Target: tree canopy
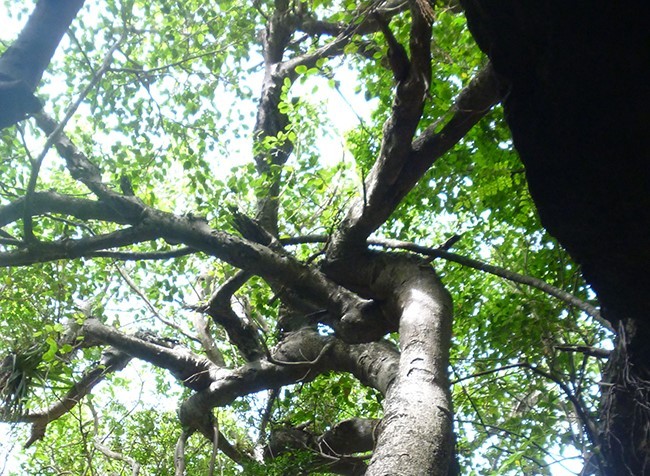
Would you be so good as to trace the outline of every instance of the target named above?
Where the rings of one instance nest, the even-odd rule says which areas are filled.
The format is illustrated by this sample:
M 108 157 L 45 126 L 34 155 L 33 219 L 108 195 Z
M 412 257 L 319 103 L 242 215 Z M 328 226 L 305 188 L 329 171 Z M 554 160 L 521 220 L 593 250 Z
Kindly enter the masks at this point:
M 107 0 L 82 3 L 62 21 L 67 31 L 50 62 L 33 63 L 29 48 L 16 52 L 15 35 L 3 38 L 0 79 L 28 98 L 0 123 L 0 239 L 1 419 L 24 451 L 12 450 L 10 474 L 497 474 L 591 474 L 607 467 L 600 449 L 599 384 L 614 334 L 574 261 L 542 226 L 499 102 L 509 90 L 471 36 L 458 2 L 236 1 Z M 2 69 L 9 56 L 28 63 L 34 84 L 14 81 L 17 68 Z M 4 2 L 8 18 L 24 22 L 35 5 Z

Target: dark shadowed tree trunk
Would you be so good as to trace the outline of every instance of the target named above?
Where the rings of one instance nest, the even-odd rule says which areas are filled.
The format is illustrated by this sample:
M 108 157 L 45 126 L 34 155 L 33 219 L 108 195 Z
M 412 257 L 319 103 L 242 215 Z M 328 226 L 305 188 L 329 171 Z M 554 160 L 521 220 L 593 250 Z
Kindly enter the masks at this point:
M 512 131 L 515 145 L 525 165 L 530 189 L 543 223 L 581 265 L 585 277 L 597 293 L 607 317 L 616 330 L 616 346 L 603 377 L 603 398 L 600 418 L 601 450 L 606 462 L 606 473 L 613 475 L 641 475 L 650 471 L 650 317 L 649 313 L 650 267 L 650 148 L 646 145 L 650 132 L 650 91 L 645 80 L 650 74 L 650 30 L 647 26 L 650 10 L 646 2 L 571 2 L 553 1 L 527 2 L 464 0 L 470 29 L 509 89 L 504 101 L 507 121 Z

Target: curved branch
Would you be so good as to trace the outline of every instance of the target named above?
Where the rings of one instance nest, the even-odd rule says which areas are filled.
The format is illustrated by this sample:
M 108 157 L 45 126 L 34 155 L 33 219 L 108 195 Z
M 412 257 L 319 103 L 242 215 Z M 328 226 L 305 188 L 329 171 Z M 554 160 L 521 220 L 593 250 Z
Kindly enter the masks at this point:
M 434 258 L 439 258 L 447 260 L 515 282 L 526 285 L 541 291 L 583 311 L 592 317 L 609 331 L 614 332 L 613 328 L 609 322 L 601 316 L 600 311 L 592 305 L 565 291 L 553 286 L 541 279 L 534 277 L 520 274 L 497 266 L 492 265 L 437 248 L 432 248 L 398 240 L 382 239 L 369 239 L 368 243 L 390 248 L 402 249 L 419 253 Z
M 250 279 L 251 274 L 240 270 L 235 276 L 231 278 L 212 295 L 204 306 L 200 306 L 197 310 L 208 314 L 216 324 L 221 325 L 226 331 L 231 342 L 236 346 L 247 361 L 253 361 L 262 357 L 265 353 L 256 327 L 248 316 L 241 317 L 232 309 L 231 300 L 234 293 Z
M 428 247 L 405 241 L 389 239 L 371 238 L 366 241 L 371 245 L 404 250 L 413 252 L 434 258 L 438 258 L 450 261 L 512 281 L 532 287 L 541 291 L 583 311 L 611 332 L 615 332 L 609 321 L 602 317 L 599 310 L 594 306 L 569 293 L 549 284 L 542 279 L 520 274 L 512 271 L 453 253 L 440 248 Z M 326 235 L 308 235 L 299 237 L 281 238 L 281 243 L 285 245 L 291 245 L 305 243 L 327 243 L 330 238 Z
M 298 382 L 310 381 L 324 372 L 333 371 L 351 372 L 363 383 L 385 393 L 395 379 L 398 367 L 399 355 L 394 345 L 386 341 L 366 344 L 349 345 L 335 338 L 321 336 L 313 329 L 302 329 L 288 335 L 273 352 L 273 358 L 283 362 L 300 362 L 300 365 L 277 365 L 265 360 L 248 363 L 240 368 L 228 371 L 224 369 L 216 374 L 212 384 L 204 390 L 194 394 L 182 404 L 179 415 L 184 426 L 198 430 L 212 442 L 213 427 L 206 417 L 213 408 L 227 405 L 240 396 L 266 389 L 271 389 Z
M 124 334 L 113 328 L 100 323 L 97 319 L 92 318 L 86 320 L 83 325 L 83 334 L 110 345 L 131 356 L 151 363 L 157 366 L 168 370 L 187 387 L 194 390 L 204 390 L 218 376 L 219 368 L 207 359 L 194 354 L 185 348 L 174 348 L 159 341 L 152 335 L 133 336 Z

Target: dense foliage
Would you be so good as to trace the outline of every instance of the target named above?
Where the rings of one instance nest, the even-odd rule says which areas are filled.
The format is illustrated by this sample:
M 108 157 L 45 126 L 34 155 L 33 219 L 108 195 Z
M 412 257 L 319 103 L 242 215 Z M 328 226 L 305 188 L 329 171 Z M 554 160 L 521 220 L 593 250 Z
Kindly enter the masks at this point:
M 144 205 L 235 235 L 245 234 L 242 216 L 255 217 L 266 197 L 277 195 L 277 220 L 269 227 L 293 258 L 316 267 L 353 201 L 366 195 L 365 181 L 380 153 L 385 122 L 391 117 L 397 85 L 387 61 L 386 33 L 367 26 L 376 6 L 340 1 L 285 2 L 108 0 L 86 3 L 63 41 L 38 91 L 46 113 L 60 122 L 75 102 L 79 104 L 64 129 L 74 148 L 101 170 L 101 181 L 111 193 L 137 197 Z M 15 441 L 34 443 L 22 453 L 16 446 L 8 457 L 9 474 L 131 474 L 139 464 L 140 474 L 175 474 L 182 431 L 175 409 L 195 391 L 175 371 L 134 354 L 110 368 L 104 342 L 82 337 L 83 323 L 92 318 L 127 335 L 146 335 L 145 341 L 206 356 L 223 369 L 236 369 L 265 356 L 248 354 L 205 310 L 213 292 L 232 280 L 242 280 L 229 301 L 234 316 L 253 327 L 266 355 L 283 340 L 288 318 L 277 280 L 241 275 L 234 263 L 167 238 L 112 241 L 126 227 L 123 221 L 53 206 L 60 198 L 92 200 L 98 192 L 72 171 L 70 158 L 53 146 L 39 168 L 34 166 L 47 143 L 42 120 L 30 119 L 0 132 L 0 224 L 6 234 L 0 243 L 0 255 L 10 257 L 23 250 L 32 257 L 21 264 L 7 259 L 0 275 L 1 389 L 3 426 Z M 546 474 L 579 471 L 593 449 L 587 429 L 598 405 L 602 349 L 608 345 L 608 330 L 589 313 L 592 296 L 570 258 L 540 225 L 499 107 L 493 109 L 421 177 L 373 237 L 372 250 L 409 254 L 388 239 L 428 247 L 434 267 L 453 298 L 453 337 L 450 353 L 456 451 L 462 474 Z M 314 439 L 347 418 L 381 418 L 384 395 L 348 373 L 330 370 L 305 381 L 255 388 L 213 409 L 218 430 L 233 448 L 229 456 L 213 452 L 213 443 L 197 433 L 181 451 L 188 474 L 207 474 L 211 467 L 224 474 L 273 474 L 329 473 L 326 464 L 315 465 L 311 446 L 273 453 L 273 435 L 292 428 Z M 441 130 L 453 115 L 459 95 L 486 63 L 454 2 L 435 5 L 431 50 L 432 79 L 417 131 Z M 282 82 L 276 109 L 287 122 L 272 134 L 259 123 L 268 53 L 262 47 L 266 28 L 283 8 L 298 18 L 281 57 L 285 64 L 341 41 L 331 52 L 298 64 Z M 75 405 L 48 423 L 43 438 L 30 438 L 29 416 L 56 406 L 71 388 L 95 368 L 111 370 Z M 387 14 L 395 39 L 408 46 L 411 14 L 399 4 Z M 109 236 L 106 246 L 50 257 L 46 244 L 98 239 Z M 4 2 L 11 22 L 24 21 L 32 5 Z M 579 307 L 548 293 L 549 288 L 564 291 L 586 305 Z M 548 283 L 544 289 L 526 284 L 528 276 Z M 31 199 L 32 216 L 14 206 Z M 286 152 L 287 162 L 258 160 Z M 2 32 L 4 47 L 13 40 L 16 31 Z M 321 336 L 332 335 L 332 326 L 319 323 Z M 22 246 L 32 233 L 42 246 Z M 397 344 L 396 331 L 385 338 Z

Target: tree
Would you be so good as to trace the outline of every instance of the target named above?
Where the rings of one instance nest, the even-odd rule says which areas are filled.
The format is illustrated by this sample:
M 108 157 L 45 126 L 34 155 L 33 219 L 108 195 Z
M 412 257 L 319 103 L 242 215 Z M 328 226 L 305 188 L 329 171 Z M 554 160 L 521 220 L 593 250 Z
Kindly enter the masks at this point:
M 600 373 L 614 329 L 595 305 L 577 266 L 540 224 L 498 103 L 503 96 L 508 109 L 513 80 L 497 58 L 493 67 L 475 45 L 456 1 L 434 5 L 421 1 L 360 4 L 335 2 L 148 2 L 132 1 L 86 4 L 72 24 L 62 55 L 47 70 L 51 87 L 40 91 L 46 111 L 2 131 L 3 179 L 0 210 L 4 354 L 0 376 L 4 421 L 31 424 L 26 446 L 34 448 L 23 470 L 41 474 L 84 473 L 204 474 L 219 466 L 224 474 L 453 474 L 470 467 L 480 474 L 548 474 L 566 458 L 581 460 L 585 474 L 612 471 L 618 457 L 602 445 L 607 421 L 598 418 Z M 370 117 L 346 133 L 343 159 L 332 158 L 323 138 L 330 131 L 319 96 L 329 90 L 345 95 L 346 81 L 369 101 Z M 140 369 L 150 397 L 129 410 L 119 396 L 130 385 L 129 369 Z M 179 401 L 178 416 L 157 404 L 164 398 Z M 227 159 L 245 158 L 230 168 Z

